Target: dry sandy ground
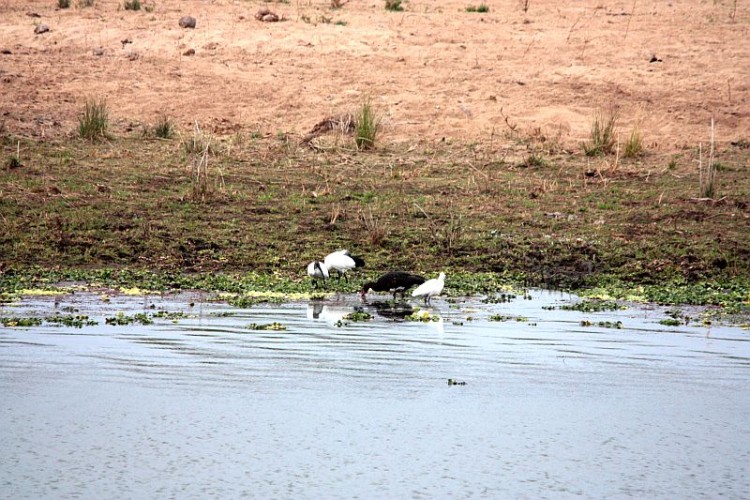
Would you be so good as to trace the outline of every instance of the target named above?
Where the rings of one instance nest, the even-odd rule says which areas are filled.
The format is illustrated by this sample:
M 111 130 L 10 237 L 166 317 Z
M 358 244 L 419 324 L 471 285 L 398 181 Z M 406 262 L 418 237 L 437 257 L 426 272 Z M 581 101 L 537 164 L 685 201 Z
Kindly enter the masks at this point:
M 443 137 L 469 142 L 496 140 L 509 130 L 505 120 L 529 134 L 537 127 L 550 138 L 559 134 L 562 143 L 574 145 L 587 136 L 596 108 L 618 105 L 624 130 L 639 122 L 649 148 L 665 151 L 708 141 L 710 118 L 715 117 L 719 142 L 750 138 L 750 10 L 747 3 L 728 0 L 530 0 L 525 14 L 521 0 L 486 0 L 490 13 L 465 12 L 477 0 L 406 0 L 403 12 L 386 12 L 383 1 L 351 0 L 336 11 L 325 0 L 305 0 L 280 3 L 234 0 L 148 0 L 154 11 L 125 11 L 120 1 L 98 0 L 89 8 L 56 9 L 57 1 L 0 0 L 0 124 L 13 133 L 36 137 L 71 134 L 86 97 L 105 96 L 117 127 L 154 122 L 164 111 L 186 129 L 196 120 L 219 133 L 253 129 L 269 136 L 284 131 L 301 137 L 325 116 L 355 110 L 368 96 L 385 119 L 385 141 L 432 141 Z M 262 23 L 253 17 L 264 6 L 284 17 L 283 23 Z M 197 18 L 197 29 L 180 29 L 178 19 L 185 14 Z M 33 28 L 41 22 L 51 27 L 48 33 L 36 35 Z

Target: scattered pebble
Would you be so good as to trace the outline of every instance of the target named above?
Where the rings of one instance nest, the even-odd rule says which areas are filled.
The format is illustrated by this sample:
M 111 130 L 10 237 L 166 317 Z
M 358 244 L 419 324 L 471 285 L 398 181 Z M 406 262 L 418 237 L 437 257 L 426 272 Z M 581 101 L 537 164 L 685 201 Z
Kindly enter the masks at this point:
M 179 26 L 183 28 L 193 28 L 193 30 L 196 26 L 196 19 L 190 16 L 184 16 L 180 18 L 179 22 Z
M 191 48 L 192 49 L 189 49 L 182 54 L 185 56 L 191 56 L 195 55 L 195 50 Z
M 44 24 L 40 24 L 35 27 L 34 32 L 36 34 L 40 34 L 45 33 L 50 31 L 50 29 L 48 25 Z
M 101 48 L 96 48 L 92 51 L 94 56 L 103 56 L 105 53 L 104 49 L 100 47 Z

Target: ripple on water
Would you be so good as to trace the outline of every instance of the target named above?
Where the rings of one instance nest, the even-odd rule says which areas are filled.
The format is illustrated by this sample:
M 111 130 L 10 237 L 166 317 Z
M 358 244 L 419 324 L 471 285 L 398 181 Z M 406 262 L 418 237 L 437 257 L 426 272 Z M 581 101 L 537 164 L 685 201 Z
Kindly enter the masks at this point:
M 541 309 L 569 297 L 533 291 L 533 299 L 493 305 L 471 300 L 450 304 L 438 299 L 428 313 L 440 317 L 436 322 L 406 322 L 400 319 L 414 307 L 344 300 L 259 306 L 242 310 L 194 299 L 194 309 L 179 299 L 116 298 L 104 305 L 95 297 L 76 293 L 75 306 L 101 324 L 79 330 L 52 326 L 0 330 L 0 387 L 4 404 L 0 414 L 1 484 L 12 485 L 14 498 L 73 497 L 225 496 L 286 497 L 541 497 L 578 495 L 586 497 L 742 497 L 750 488 L 746 467 L 750 456 L 750 387 L 750 347 L 747 332 L 736 328 L 688 326 L 668 330 L 658 324 L 658 310 L 590 313 Z M 104 316 L 150 311 L 152 302 L 170 311 L 189 312 L 195 316 L 174 322 L 156 319 L 153 325 L 105 326 Z M 35 299 L 4 309 L 4 313 L 51 315 L 54 302 Z M 623 328 L 581 327 L 581 320 L 623 322 Z M 356 309 L 372 313 L 370 322 L 348 322 L 344 317 Z M 286 331 L 250 330 L 248 324 L 282 323 Z M 513 316 L 509 321 L 488 321 L 491 315 Z M 449 377 L 467 385 L 449 386 Z

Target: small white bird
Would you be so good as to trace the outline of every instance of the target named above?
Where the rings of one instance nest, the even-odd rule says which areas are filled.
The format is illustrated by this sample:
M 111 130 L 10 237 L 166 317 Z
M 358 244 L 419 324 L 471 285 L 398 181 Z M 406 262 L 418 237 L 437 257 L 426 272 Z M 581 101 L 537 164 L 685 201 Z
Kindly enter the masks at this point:
M 310 263 L 307 267 L 307 272 L 309 276 L 313 279 L 313 285 L 317 287 L 318 280 L 327 280 L 329 277 L 329 272 L 326 266 L 323 262 L 315 261 Z
M 426 304 L 429 304 L 432 297 L 434 296 L 438 296 L 442 293 L 446 275 L 442 271 L 437 279 L 431 279 L 418 286 L 412 293 L 412 297 L 423 297 Z
M 346 272 L 354 268 L 364 267 L 365 263 L 363 259 L 359 257 L 351 255 L 348 250 L 340 250 L 326 256 L 324 260 L 324 265 L 330 273 L 332 271 L 337 271 L 339 281 L 341 280 L 342 276 L 348 284 Z

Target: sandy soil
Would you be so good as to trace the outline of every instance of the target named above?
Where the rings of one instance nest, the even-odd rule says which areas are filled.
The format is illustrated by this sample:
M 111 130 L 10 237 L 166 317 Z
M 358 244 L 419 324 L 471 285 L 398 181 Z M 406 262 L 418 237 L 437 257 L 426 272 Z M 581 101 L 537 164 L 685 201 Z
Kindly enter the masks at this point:
M 105 96 L 117 127 L 153 122 L 164 111 L 186 128 L 196 120 L 218 133 L 252 129 L 271 135 L 283 131 L 302 136 L 324 117 L 356 109 L 368 95 L 385 118 L 385 139 L 392 141 L 431 141 L 445 137 L 463 141 L 486 141 L 509 131 L 505 120 L 527 134 L 537 129 L 572 146 L 587 136 L 596 108 L 618 105 L 625 131 L 638 122 L 649 148 L 665 151 L 708 141 L 710 117 L 715 117 L 719 142 L 750 138 L 750 10 L 745 2 L 713 0 L 638 0 L 616 1 L 530 0 L 525 14 L 520 0 L 486 0 L 490 13 L 465 12 L 472 1 L 406 0 L 404 12 L 387 12 L 382 1 L 351 0 L 336 11 L 324 0 L 291 2 L 156 0 L 154 11 L 125 11 L 118 1 L 98 0 L 89 8 L 56 9 L 57 1 L 2 0 L 0 6 L 0 120 L 8 131 L 33 137 L 71 134 L 86 97 Z M 262 23 L 253 17 L 264 6 L 284 17 L 283 23 Z M 197 18 L 197 29 L 180 29 L 178 19 L 185 14 Z M 49 33 L 34 34 L 34 27 L 41 23 L 49 25 Z

